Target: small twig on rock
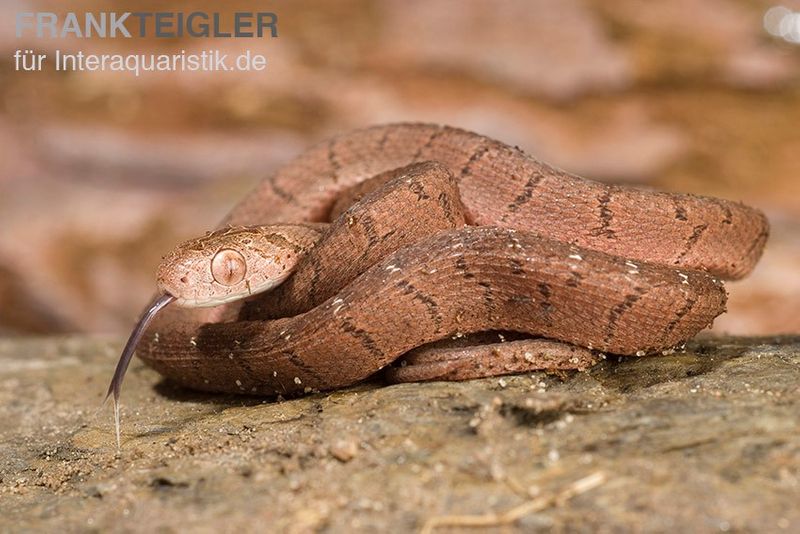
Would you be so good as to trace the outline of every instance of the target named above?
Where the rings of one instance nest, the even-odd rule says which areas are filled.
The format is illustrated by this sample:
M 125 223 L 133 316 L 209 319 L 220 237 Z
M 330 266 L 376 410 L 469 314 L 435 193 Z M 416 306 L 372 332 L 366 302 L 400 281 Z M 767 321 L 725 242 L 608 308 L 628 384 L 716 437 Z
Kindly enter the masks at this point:
M 434 517 L 427 520 L 419 534 L 431 534 L 436 528 L 445 527 L 487 527 L 509 525 L 527 515 L 537 512 L 555 505 L 559 505 L 579 495 L 598 487 L 606 482 L 606 475 L 601 470 L 574 482 L 560 492 L 554 495 L 540 497 L 524 503 L 501 513 L 489 513 L 481 515 L 454 515 Z

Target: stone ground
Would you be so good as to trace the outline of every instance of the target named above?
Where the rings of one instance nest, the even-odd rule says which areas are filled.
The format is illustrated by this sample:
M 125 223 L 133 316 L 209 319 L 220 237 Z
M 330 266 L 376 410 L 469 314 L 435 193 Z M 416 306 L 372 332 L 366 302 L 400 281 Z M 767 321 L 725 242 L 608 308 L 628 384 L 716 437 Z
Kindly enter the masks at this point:
M 481 521 L 508 520 L 498 531 L 547 531 L 799 532 L 800 523 L 800 337 L 748 338 L 706 338 L 689 345 L 686 352 L 662 357 L 606 361 L 587 372 L 559 376 L 542 373 L 459 383 L 414 384 L 384 387 L 377 383 L 280 402 L 190 393 L 165 383 L 152 371 L 134 362 L 124 392 L 122 451 L 116 451 L 111 407 L 98 410 L 122 340 L 75 338 L 0 339 L 0 531 L 235 531 L 332 532 L 417 531 L 433 518 L 451 515 L 487 515 Z

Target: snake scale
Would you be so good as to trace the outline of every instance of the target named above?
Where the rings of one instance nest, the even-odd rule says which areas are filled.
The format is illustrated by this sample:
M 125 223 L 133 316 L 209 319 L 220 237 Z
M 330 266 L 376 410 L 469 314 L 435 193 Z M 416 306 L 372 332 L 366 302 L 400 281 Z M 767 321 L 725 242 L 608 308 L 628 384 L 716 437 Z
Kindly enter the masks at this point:
M 138 340 L 138 356 L 161 374 L 184 386 L 205 391 L 281 395 L 338 388 L 361 381 L 402 357 L 404 365 L 389 367 L 392 380 L 458 379 L 538 369 L 585 368 L 603 352 L 638 356 L 669 350 L 692 337 L 725 310 L 726 292 L 720 279 L 738 279 L 750 272 L 762 253 L 768 234 L 767 220 L 759 210 L 725 200 L 597 183 L 565 173 L 498 141 L 460 129 L 426 124 L 391 124 L 354 131 L 315 146 L 269 176 L 235 207 L 217 231 L 179 246 L 165 258 L 158 272 L 159 297 L 126 348 L 109 391 L 118 397 L 121 380 Z

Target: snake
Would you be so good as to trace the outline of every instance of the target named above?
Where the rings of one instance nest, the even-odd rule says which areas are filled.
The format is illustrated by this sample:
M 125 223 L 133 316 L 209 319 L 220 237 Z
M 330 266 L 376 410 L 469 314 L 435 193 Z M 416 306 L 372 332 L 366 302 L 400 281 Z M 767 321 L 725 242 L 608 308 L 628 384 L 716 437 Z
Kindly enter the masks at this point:
M 134 352 L 149 366 L 180 386 L 211 392 L 282 396 L 337 389 L 363 381 L 382 370 L 393 381 L 455 380 L 547 369 L 586 369 L 605 354 L 643 356 L 675 350 L 725 311 L 727 295 L 723 280 L 741 279 L 751 271 L 762 254 L 770 229 L 764 213 L 736 201 L 598 182 L 569 174 L 502 142 L 458 128 L 424 123 L 398 123 L 358 129 L 317 144 L 262 180 L 212 232 L 181 244 L 165 256 L 156 273 L 158 293 L 141 317 L 123 351 L 105 399 L 113 393 L 119 441 L 118 403 L 122 380 Z

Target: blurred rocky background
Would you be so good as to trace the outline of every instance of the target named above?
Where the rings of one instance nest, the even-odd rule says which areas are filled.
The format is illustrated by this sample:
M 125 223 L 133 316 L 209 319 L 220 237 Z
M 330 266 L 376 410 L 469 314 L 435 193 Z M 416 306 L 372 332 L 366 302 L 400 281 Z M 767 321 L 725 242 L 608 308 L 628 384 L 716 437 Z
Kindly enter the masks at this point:
M 715 323 L 717 331 L 738 334 L 769 334 L 800 331 L 800 19 L 800 2 L 749 0 L 671 0 L 665 3 L 628 0 L 358 0 L 224 3 L 224 12 L 274 10 L 280 19 L 278 39 L 143 40 L 139 39 L 16 39 L 12 22 L 17 11 L 65 10 L 62 3 L 12 0 L 0 4 L 0 80 L 0 334 L 127 331 L 154 289 L 154 269 L 161 255 L 179 241 L 213 228 L 230 207 L 263 176 L 316 141 L 342 131 L 387 121 L 430 121 L 464 127 L 519 146 L 535 156 L 585 177 L 739 199 L 766 211 L 774 230 L 763 261 L 749 280 L 730 285 L 730 312 Z M 268 69 L 261 73 L 145 73 L 139 77 L 113 72 L 14 72 L 13 50 L 26 47 L 50 54 L 56 49 L 94 53 L 155 53 L 216 48 L 234 55 L 248 49 L 268 57 Z M 135 9 L 223 11 L 218 2 L 139 1 Z M 71 1 L 70 11 L 131 11 L 128 1 Z

